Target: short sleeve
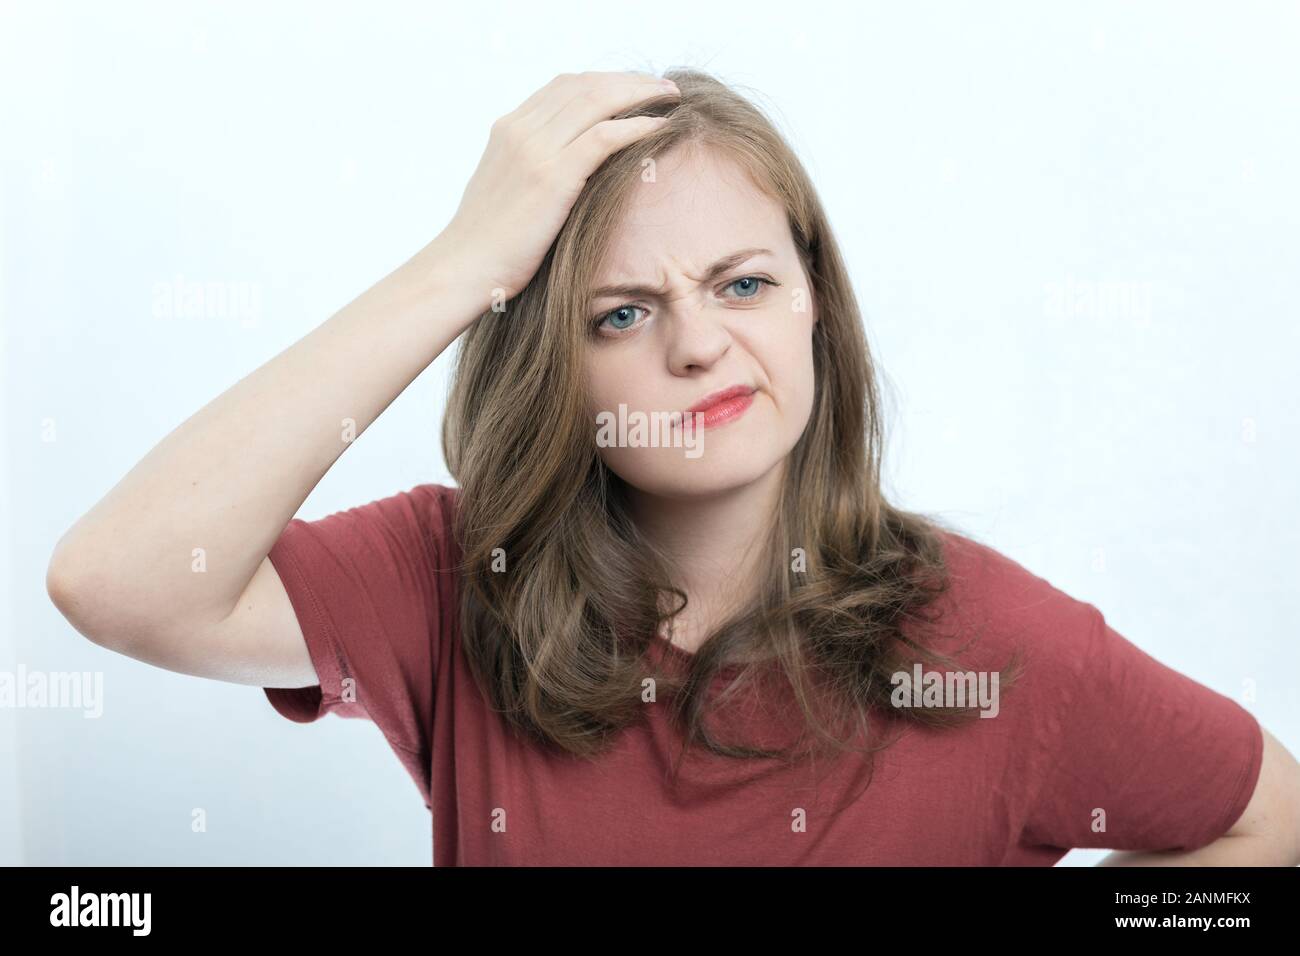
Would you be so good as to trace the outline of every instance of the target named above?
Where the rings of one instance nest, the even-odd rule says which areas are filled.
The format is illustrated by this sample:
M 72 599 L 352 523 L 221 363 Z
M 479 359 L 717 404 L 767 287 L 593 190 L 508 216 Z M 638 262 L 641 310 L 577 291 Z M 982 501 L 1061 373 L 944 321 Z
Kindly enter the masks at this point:
M 333 712 L 342 717 L 370 719 L 378 726 L 424 793 L 428 793 L 437 648 L 454 603 L 449 559 L 450 510 L 454 488 L 438 485 L 420 486 L 312 521 L 291 519 L 268 555 L 284 586 L 301 627 L 320 684 L 302 688 L 263 688 L 272 707 L 289 720 L 307 723 Z
M 1257 720 L 1238 703 L 1154 659 L 1112 628 L 1098 609 L 1089 604 L 1091 623 L 1071 672 L 1071 687 L 1061 688 L 1051 750 L 1042 760 L 1047 772 L 1029 784 L 1034 788 L 1025 817 L 1020 843 L 1065 848 L 1085 847 L 1124 850 L 1192 850 L 1219 839 L 1241 817 L 1254 791 L 1263 760 L 1263 734 Z

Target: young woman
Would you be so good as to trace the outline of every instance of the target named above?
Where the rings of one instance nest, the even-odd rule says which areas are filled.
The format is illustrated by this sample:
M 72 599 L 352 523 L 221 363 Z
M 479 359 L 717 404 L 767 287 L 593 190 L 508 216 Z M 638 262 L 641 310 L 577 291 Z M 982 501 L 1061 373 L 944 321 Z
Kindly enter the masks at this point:
M 1072 846 L 1140 851 L 1116 862 L 1296 864 L 1299 767 L 1241 706 L 1150 658 L 1108 626 L 1101 613 L 970 537 L 889 503 L 881 492 L 879 399 L 860 316 L 828 219 L 800 162 L 759 109 L 710 76 L 683 69 L 666 81 L 635 73 L 560 75 L 499 121 L 451 223 L 425 248 L 306 337 L 222 394 L 169 435 L 60 540 L 47 579 L 54 603 L 92 641 L 174 671 L 261 686 L 279 713 L 305 723 L 330 712 L 375 721 L 432 811 L 434 864 L 1053 864 Z M 456 487 L 428 483 L 310 523 L 292 516 L 351 440 L 457 337 L 463 337 L 442 441 Z

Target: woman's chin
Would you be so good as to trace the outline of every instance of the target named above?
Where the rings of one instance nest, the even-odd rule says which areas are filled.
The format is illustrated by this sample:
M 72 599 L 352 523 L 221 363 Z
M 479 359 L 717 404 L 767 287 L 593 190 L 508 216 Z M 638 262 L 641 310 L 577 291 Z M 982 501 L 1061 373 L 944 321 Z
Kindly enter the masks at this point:
M 763 478 L 779 460 L 761 454 L 759 449 L 750 448 L 727 455 L 703 456 L 688 459 L 679 452 L 670 457 L 658 455 L 653 462 L 637 462 L 637 467 L 625 469 L 611 468 L 629 485 L 647 494 L 669 499 L 679 499 L 715 495 L 735 490 Z

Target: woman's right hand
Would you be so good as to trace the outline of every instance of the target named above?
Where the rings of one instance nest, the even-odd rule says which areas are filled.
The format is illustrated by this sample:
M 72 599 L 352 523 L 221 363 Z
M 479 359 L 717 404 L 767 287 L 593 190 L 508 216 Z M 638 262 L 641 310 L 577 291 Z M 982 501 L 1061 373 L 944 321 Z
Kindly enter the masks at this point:
M 649 74 L 633 72 L 588 72 L 558 75 L 519 106 L 493 123 L 487 146 L 450 223 L 434 241 L 456 263 L 461 277 L 484 282 L 483 298 L 508 299 L 518 294 L 535 274 L 587 180 L 608 156 L 663 125 L 662 117 L 637 117 L 614 120 L 608 118 L 650 98 L 679 95 L 676 85 Z

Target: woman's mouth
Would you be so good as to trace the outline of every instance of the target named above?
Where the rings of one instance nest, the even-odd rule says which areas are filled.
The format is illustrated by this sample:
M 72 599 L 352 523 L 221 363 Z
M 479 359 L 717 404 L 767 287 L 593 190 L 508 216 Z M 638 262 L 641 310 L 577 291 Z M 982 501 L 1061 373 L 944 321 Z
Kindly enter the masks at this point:
M 688 431 L 699 425 L 706 427 L 714 427 L 736 420 L 745 413 L 752 404 L 755 389 L 748 386 L 734 386 L 709 394 L 683 413 L 682 426 L 684 431 Z

